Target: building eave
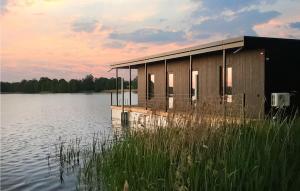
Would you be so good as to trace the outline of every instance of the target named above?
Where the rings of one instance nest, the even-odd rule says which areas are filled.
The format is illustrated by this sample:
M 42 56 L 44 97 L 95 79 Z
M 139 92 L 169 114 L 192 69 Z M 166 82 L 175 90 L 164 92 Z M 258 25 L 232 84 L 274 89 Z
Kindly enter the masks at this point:
M 138 65 L 148 63 L 152 63 L 158 61 L 172 59 L 177 58 L 194 55 L 207 53 L 211 52 L 218 51 L 225 49 L 235 48 L 242 47 L 245 45 L 245 38 L 243 37 L 236 37 L 238 38 L 233 38 L 225 40 L 213 42 L 211 43 L 200 45 L 195 46 L 181 49 L 167 52 L 148 56 L 134 59 L 128 60 L 121 62 L 115 63 L 110 65 L 111 69 L 118 68 L 126 68 L 126 67 Z

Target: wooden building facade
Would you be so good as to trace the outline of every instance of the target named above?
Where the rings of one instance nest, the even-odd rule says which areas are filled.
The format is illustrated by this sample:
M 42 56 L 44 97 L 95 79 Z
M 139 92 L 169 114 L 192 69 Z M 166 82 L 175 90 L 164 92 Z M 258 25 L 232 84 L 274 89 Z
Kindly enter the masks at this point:
M 216 113 L 228 112 L 239 113 L 242 111 L 249 117 L 259 118 L 263 116 L 269 112 L 271 108 L 271 93 L 275 93 L 286 92 L 291 94 L 291 107 L 300 108 L 300 69 L 300 40 L 242 36 L 244 37 L 235 38 L 202 45 L 132 60 L 111 65 L 111 69 L 128 68 L 131 75 L 131 69 L 138 69 L 138 106 L 148 110 L 155 109 L 166 111 L 175 110 L 183 110 L 203 104 L 209 104 L 215 109 Z

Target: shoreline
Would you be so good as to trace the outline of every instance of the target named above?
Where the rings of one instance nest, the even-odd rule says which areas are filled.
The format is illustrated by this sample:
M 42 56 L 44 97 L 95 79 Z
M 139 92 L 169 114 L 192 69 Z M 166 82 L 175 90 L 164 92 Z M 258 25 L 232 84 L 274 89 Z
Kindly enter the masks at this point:
M 111 92 L 116 93 L 116 90 L 104 90 L 100 92 L 105 93 L 110 93 Z M 137 89 L 132 89 L 131 91 L 135 93 L 137 93 Z M 129 92 L 129 89 L 124 89 L 124 92 Z M 120 88 L 118 91 L 120 94 L 122 92 Z
M 102 90 L 104 91 L 97 92 L 93 91 L 89 91 L 75 92 L 54 92 L 56 93 L 52 92 L 34 92 L 30 93 L 26 92 L 0 92 L 0 96 L 2 94 L 76 94 L 85 93 L 89 94 L 96 93 L 116 93 L 116 90 Z M 133 94 L 134 93 L 137 93 L 137 89 L 132 89 Z M 129 89 L 124 89 L 124 92 L 129 92 Z M 119 88 L 119 93 L 121 93 L 121 91 Z

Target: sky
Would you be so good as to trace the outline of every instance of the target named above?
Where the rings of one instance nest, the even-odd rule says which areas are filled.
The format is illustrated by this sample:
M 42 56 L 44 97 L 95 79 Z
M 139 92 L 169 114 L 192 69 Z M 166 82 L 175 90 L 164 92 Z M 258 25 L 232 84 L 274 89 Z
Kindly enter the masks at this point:
M 300 39 L 300 0 L 169 0 L 45 0 L 0 0 L 0 23 L 1 45 L 0 53 L 1 59 L 1 81 L 19 81 L 23 79 L 38 79 L 43 76 L 51 78 L 80 79 L 88 74 L 92 74 L 96 77 L 110 77 L 115 74 L 109 71 L 109 64 L 129 59 L 177 49 L 190 46 L 243 35 L 294 38 Z

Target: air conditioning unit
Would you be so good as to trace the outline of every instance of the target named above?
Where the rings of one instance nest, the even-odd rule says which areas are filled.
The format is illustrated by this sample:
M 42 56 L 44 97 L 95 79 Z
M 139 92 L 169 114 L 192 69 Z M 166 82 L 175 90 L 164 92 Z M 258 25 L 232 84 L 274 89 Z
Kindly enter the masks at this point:
M 274 107 L 280 108 L 290 106 L 290 94 L 288 93 L 272 93 L 271 96 L 271 106 Z

